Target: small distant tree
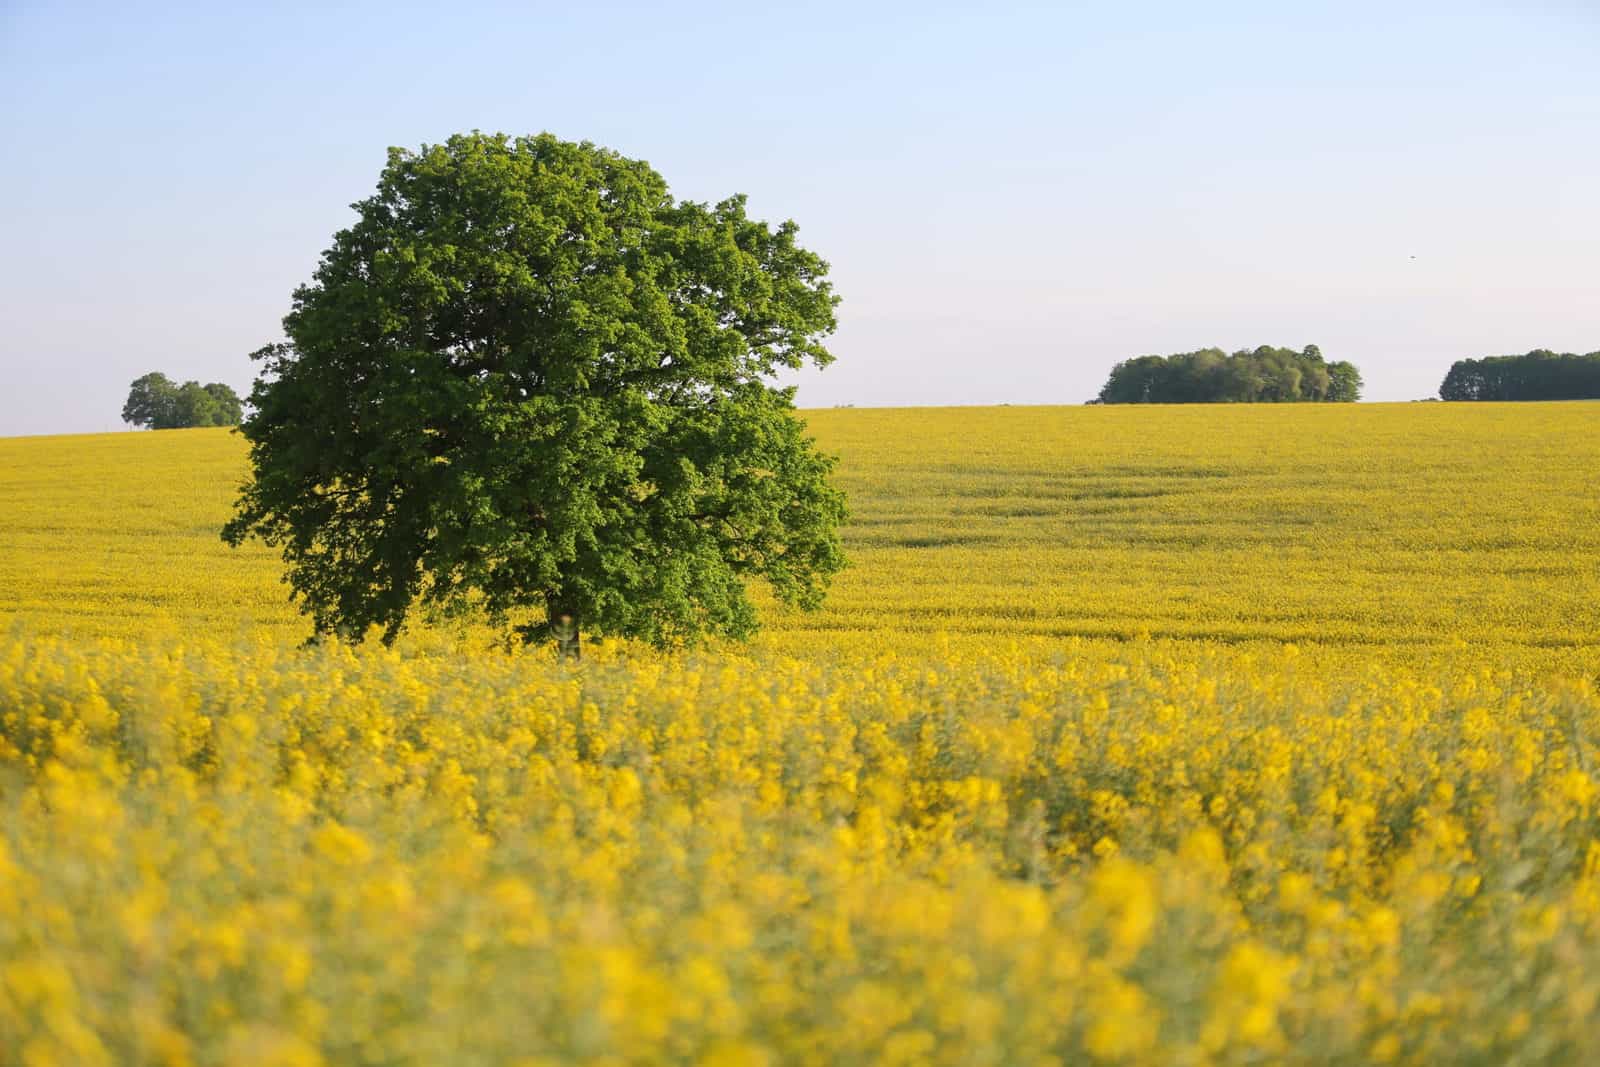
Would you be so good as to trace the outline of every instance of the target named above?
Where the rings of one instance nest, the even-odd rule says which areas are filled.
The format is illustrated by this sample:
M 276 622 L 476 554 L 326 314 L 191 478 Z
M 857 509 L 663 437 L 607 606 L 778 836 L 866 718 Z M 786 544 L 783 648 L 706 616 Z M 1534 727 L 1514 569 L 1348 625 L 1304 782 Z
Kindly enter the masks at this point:
M 240 424 L 243 417 L 243 405 L 241 399 L 231 387 L 221 383 L 209 383 L 203 387 L 205 391 L 212 399 L 215 405 L 215 425 L 231 426 Z
M 175 417 L 178 388 L 168 377 L 159 372 L 151 372 L 134 380 L 121 414 L 124 421 L 133 425 L 149 428 L 162 428 L 173 424 Z
M 221 407 L 212 393 L 195 381 L 189 381 L 179 388 L 174 409 L 177 427 L 187 428 L 217 426 L 222 414 Z
M 122 420 L 134 425 L 154 429 L 167 429 L 238 425 L 242 416 L 242 403 L 236 393 L 224 383 L 213 383 L 203 386 L 192 380 L 178 386 L 160 372 L 153 372 L 134 380 L 122 411 Z
M 1364 382 L 1358 368 L 1348 362 L 1340 361 L 1327 366 L 1328 382 L 1326 400 L 1333 402 L 1353 402 L 1359 399 Z
M 663 178 L 647 165 L 588 143 L 473 133 L 413 152 L 393 148 L 374 195 L 356 205 L 357 221 L 337 235 L 283 323 L 288 340 L 255 353 L 262 366 L 241 431 L 250 442 L 251 477 L 222 536 L 235 546 L 253 535 L 281 548 L 294 596 L 318 632 L 360 637 L 373 625 L 391 642 L 416 612 L 479 612 L 528 640 L 549 634 L 572 656 L 584 630 L 674 645 L 709 635 L 745 636 L 757 623 L 745 583 L 763 579 L 781 600 L 813 608 L 843 561 L 837 535 L 844 499 L 827 481 L 833 460 L 816 451 L 793 407 L 793 391 L 770 384 L 776 371 L 832 362 L 820 339 L 834 329 L 834 298 L 822 259 L 798 245 L 793 222 L 773 228 L 747 216 L 743 196 L 710 205 L 673 199 Z

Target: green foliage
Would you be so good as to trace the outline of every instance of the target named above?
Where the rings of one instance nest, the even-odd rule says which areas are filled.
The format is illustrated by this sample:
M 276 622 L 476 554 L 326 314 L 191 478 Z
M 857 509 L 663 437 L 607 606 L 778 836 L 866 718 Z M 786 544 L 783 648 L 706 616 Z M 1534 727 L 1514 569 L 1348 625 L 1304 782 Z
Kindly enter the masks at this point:
M 160 372 L 153 372 L 136 379 L 131 385 L 129 395 L 122 411 L 122 420 L 134 425 L 155 429 L 166 429 L 237 425 L 242 419 L 242 403 L 236 393 L 224 383 L 211 383 L 203 386 L 192 380 L 178 386 Z
M 231 387 L 221 383 L 209 383 L 202 388 L 210 396 L 214 405 L 214 425 L 232 426 L 239 424 L 243 416 L 243 406 L 241 400 Z
M 214 396 L 197 382 L 191 380 L 178 389 L 174 399 L 173 410 L 177 425 L 188 427 L 217 425 L 222 413 L 221 409 Z
M 283 327 L 290 341 L 255 353 L 262 366 L 242 432 L 250 442 L 253 473 L 222 536 L 234 545 L 255 534 L 282 550 L 294 596 L 319 633 L 362 634 L 374 624 L 392 641 L 413 613 L 482 612 L 526 637 L 571 625 L 668 645 L 712 635 L 748 636 L 757 623 L 745 582 L 763 578 L 783 601 L 814 608 L 843 560 L 837 536 L 845 502 L 827 481 L 833 461 L 816 450 L 793 409 L 793 391 L 767 384 L 776 371 L 832 362 L 820 339 L 834 328 L 834 297 L 821 259 L 797 245 L 792 221 L 773 228 L 747 217 L 742 195 L 711 205 L 673 199 L 663 178 L 647 165 L 588 143 L 473 133 L 413 152 L 392 148 L 375 195 L 354 205 L 360 217 L 325 253 L 311 283 L 298 289 Z
M 1356 402 L 1359 398 L 1363 383 L 1359 370 L 1352 364 L 1345 360 L 1328 365 L 1329 382 L 1326 394 L 1322 399 L 1333 402 Z
M 122 419 L 129 424 L 151 428 L 160 428 L 172 422 L 177 394 L 177 386 L 161 372 L 151 372 L 134 380 L 121 414 Z
M 1526 354 L 1460 360 L 1453 364 L 1439 389 L 1443 400 L 1486 400 L 1490 401 L 1600 399 L 1600 351 L 1583 355 L 1536 350 Z
M 1348 362 L 1327 363 L 1318 347 L 1312 344 L 1299 352 L 1284 348 L 1261 347 L 1228 354 L 1217 347 L 1168 356 L 1144 356 L 1117 363 L 1097 398 L 1100 403 L 1283 402 L 1318 401 L 1348 402 L 1358 400 L 1362 383 L 1358 369 Z

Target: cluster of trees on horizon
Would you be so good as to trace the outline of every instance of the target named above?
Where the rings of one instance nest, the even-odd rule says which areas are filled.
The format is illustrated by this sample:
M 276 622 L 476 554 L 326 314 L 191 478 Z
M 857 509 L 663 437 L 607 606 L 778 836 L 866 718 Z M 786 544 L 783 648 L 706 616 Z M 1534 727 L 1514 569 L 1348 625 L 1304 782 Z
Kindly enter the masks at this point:
M 121 414 L 124 421 L 133 425 L 153 429 L 172 429 L 239 425 L 243 416 L 243 402 L 232 388 L 222 383 L 201 384 L 193 379 L 179 386 L 161 372 L 150 372 L 133 381 Z
M 1358 368 L 1346 361 L 1327 362 L 1316 344 L 1299 351 L 1265 346 L 1228 353 L 1216 347 L 1165 356 L 1147 355 L 1118 362 L 1092 404 L 1171 403 L 1350 402 L 1358 400 L 1364 383 Z M 1600 351 L 1580 354 L 1538 349 L 1522 354 L 1456 360 L 1440 386 L 1439 398 L 1448 401 L 1518 401 L 1600 399 Z M 232 388 L 219 382 L 202 385 L 193 379 L 179 385 L 158 371 L 135 379 L 121 414 L 124 421 L 143 428 L 165 429 L 239 425 L 243 417 L 243 402 Z
M 1600 351 L 1582 355 L 1540 349 L 1521 355 L 1511 355 L 1459 360 L 1451 367 L 1440 388 L 1440 399 L 1498 401 L 1600 399 Z
M 1117 362 L 1093 404 L 1149 403 L 1352 402 L 1358 400 L 1363 383 L 1358 369 L 1347 361 L 1327 362 L 1317 345 L 1308 345 L 1302 351 L 1265 346 L 1228 353 L 1217 347 L 1166 356 L 1150 355 Z

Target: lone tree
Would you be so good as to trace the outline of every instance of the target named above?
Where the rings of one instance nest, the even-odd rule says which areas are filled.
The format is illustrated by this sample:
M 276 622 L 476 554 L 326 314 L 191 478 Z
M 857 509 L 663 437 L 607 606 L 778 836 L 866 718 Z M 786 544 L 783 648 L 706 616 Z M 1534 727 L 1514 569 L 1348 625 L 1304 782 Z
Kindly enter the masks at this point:
M 152 372 L 137 379 L 131 384 L 129 396 L 122 410 L 122 420 L 134 425 L 155 429 L 165 429 L 236 425 L 242 420 L 242 406 L 240 399 L 231 387 L 221 383 L 210 383 L 203 386 L 192 380 L 178 386 L 161 372 Z
M 580 629 L 669 645 L 713 635 L 747 636 L 757 623 L 746 580 L 760 578 L 785 602 L 814 608 L 843 561 L 837 535 L 845 501 L 827 481 L 834 461 L 817 451 L 793 408 L 793 391 L 769 384 L 779 369 L 832 362 L 820 340 L 836 326 L 826 262 L 797 244 L 794 222 L 773 228 L 747 216 L 744 196 L 708 204 L 675 200 L 652 167 L 590 143 L 475 133 L 413 151 L 391 149 L 374 195 L 354 205 L 359 220 L 335 236 L 310 283 L 295 291 L 282 342 L 253 354 L 262 366 L 243 428 L 253 469 L 222 537 L 235 546 L 254 534 L 282 551 L 293 596 L 319 633 L 358 638 L 374 625 L 392 642 L 415 611 L 433 615 L 477 611 L 528 640 L 550 633 L 566 654 L 577 654 Z

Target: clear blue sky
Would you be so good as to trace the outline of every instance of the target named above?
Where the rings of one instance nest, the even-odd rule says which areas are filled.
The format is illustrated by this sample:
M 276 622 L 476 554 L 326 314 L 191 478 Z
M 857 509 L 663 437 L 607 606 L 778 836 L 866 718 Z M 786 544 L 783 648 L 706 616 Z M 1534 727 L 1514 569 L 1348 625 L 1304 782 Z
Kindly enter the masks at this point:
M 1452 359 L 1533 349 L 1600 350 L 1600 0 L 978 4 L 479 4 L 93 4 L 0 0 L 0 435 L 115 429 L 129 381 L 147 370 L 248 387 L 250 350 L 276 338 L 289 295 L 374 183 L 388 145 L 414 146 L 472 128 L 592 140 L 653 163 L 683 198 L 710 199 L 745 191 L 757 215 L 798 220 L 803 242 L 829 259 L 843 303 L 832 369 L 802 377 L 801 405 L 1083 402 L 1118 358 L 1206 347 L 1314 344 L 1363 368 L 1369 400 L 1431 396 Z

